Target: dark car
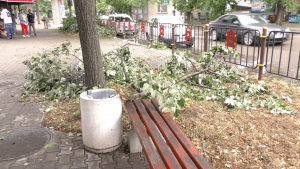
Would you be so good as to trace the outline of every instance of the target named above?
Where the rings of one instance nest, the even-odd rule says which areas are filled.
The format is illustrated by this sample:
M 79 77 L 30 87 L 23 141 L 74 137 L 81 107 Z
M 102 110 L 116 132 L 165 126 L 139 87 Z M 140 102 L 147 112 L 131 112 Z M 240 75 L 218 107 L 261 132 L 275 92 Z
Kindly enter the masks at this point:
M 237 42 L 247 45 L 256 45 L 260 44 L 260 36 L 262 35 L 263 27 L 267 27 L 268 43 L 282 43 L 289 39 L 289 34 L 290 30 L 285 28 L 285 27 L 270 23 L 266 20 L 260 16 L 256 14 L 249 14 L 242 13 L 238 14 L 227 14 L 220 17 L 216 20 L 210 23 L 209 25 L 211 33 L 211 40 L 226 40 L 226 34 L 229 30 L 233 30 L 237 35 Z

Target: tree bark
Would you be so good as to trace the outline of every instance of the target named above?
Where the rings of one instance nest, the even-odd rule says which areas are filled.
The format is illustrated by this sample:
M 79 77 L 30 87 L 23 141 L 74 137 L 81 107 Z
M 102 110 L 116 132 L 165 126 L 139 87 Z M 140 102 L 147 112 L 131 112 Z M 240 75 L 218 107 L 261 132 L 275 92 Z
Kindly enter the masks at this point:
M 132 13 L 132 6 L 130 4 L 129 9 L 130 13 L 130 17 L 133 18 Z
M 72 12 L 71 9 L 72 11 L 71 7 L 73 6 L 72 1 L 73 0 L 68 0 L 68 1 L 69 15 L 71 16 Z
M 40 18 L 39 5 L 38 0 L 37 0 L 36 5 L 36 12 L 38 24 L 41 24 Z
M 95 16 L 95 0 L 74 0 L 75 9 L 77 21 L 79 29 L 79 35 L 82 51 L 83 59 L 85 74 L 85 84 L 90 90 L 95 86 L 100 86 L 102 88 L 106 87 L 103 66 L 103 58 L 101 54 L 100 44 L 96 27 Z
M 191 13 L 192 12 L 186 12 L 187 16 L 187 21 L 186 21 L 188 25 L 190 23 Z
M 284 16 L 285 8 L 284 8 L 282 0 L 279 0 L 277 3 L 277 9 L 276 20 L 276 24 L 279 25 L 284 25 Z

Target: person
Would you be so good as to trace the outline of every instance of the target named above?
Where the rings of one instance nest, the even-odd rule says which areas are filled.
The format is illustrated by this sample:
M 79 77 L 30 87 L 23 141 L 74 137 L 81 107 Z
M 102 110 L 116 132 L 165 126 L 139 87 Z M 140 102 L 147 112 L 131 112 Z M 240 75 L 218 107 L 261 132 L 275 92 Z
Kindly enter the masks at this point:
M 34 22 L 35 16 L 31 11 L 31 9 L 28 9 L 28 13 L 27 16 L 29 24 L 29 35 L 31 35 L 31 28 L 33 28 L 34 34 L 36 37 L 35 23 Z
M 12 39 L 13 39 L 14 34 L 13 29 L 12 22 L 11 13 L 6 9 L 2 7 L 0 8 L 1 14 L 1 19 L 3 19 L 4 23 L 7 33 L 7 40 Z
M 48 24 L 49 20 L 47 15 L 45 12 L 43 15 L 43 19 L 42 20 L 44 23 L 44 29 L 48 29 Z
M 28 34 L 28 19 L 26 14 L 25 14 L 23 9 L 22 8 L 20 15 L 19 13 L 20 22 L 21 24 L 23 37 L 30 37 Z
M 12 23 L 13 27 L 14 35 L 16 35 L 17 30 L 16 27 L 16 23 L 17 25 L 16 21 L 15 14 L 13 14 L 13 11 L 11 7 L 10 9 L 11 16 L 12 20 Z

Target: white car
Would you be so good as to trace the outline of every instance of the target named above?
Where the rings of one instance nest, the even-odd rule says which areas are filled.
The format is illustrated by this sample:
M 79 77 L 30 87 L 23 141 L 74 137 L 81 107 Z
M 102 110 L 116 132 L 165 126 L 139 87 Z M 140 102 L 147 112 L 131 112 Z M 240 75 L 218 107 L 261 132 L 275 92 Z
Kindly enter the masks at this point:
M 150 19 L 150 23 L 153 23 L 153 38 L 157 38 L 158 40 L 163 42 L 167 44 L 167 46 L 171 46 L 172 40 L 172 24 L 175 24 L 175 44 L 184 44 L 188 46 L 192 46 L 194 43 L 195 37 L 194 32 L 195 31 L 191 30 L 191 39 L 190 43 L 187 43 L 186 40 L 185 36 L 186 30 L 186 26 L 184 22 L 179 17 L 173 16 L 158 16 Z M 160 36 L 160 27 L 161 25 L 164 26 L 164 35 L 162 39 Z M 150 29 L 148 24 L 148 29 L 145 30 L 147 30 L 146 35 L 148 38 L 149 40 L 150 36 Z
M 125 14 L 116 14 L 112 15 L 109 15 L 109 21 L 111 21 L 115 20 L 116 22 L 116 32 L 118 35 L 122 35 L 123 33 L 123 21 L 125 18 L 125 33 L 128 34 L 133 35 L 134 33 L 134 22 L 133 20 L 129 15 Z M 130 24 L 130 31 L 129 28 L 129 22 Z M 120 22 L 120 28 L 119 25 L 119 20 Z

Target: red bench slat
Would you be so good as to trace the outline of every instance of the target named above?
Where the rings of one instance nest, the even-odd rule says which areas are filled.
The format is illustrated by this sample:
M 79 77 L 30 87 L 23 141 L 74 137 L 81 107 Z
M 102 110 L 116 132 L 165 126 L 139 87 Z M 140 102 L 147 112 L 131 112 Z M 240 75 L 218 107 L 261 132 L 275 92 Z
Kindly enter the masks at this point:
M 187 169 L 191 169 L 197 168 L 196 166 L 180 143 L 174 135 L 164 120 L 153 105 L 150 100 L 142 100 L 142 102 L 150 115 L 163 135 L 180 164 L 181 164 L 182 168 Z
M 161 111 L 159 109 L 158 103 L 156 99 L 152 99 L 151 101 L 153 105 L 154 105 L 156 109 L 161 115 L 166 123 L 170 128 L 181 144 L 192 159 L 198 168 L 205 169 L 212 169 L 212 167 L 206 160 L 199 152 L 197 149 L 182 131 L 172 118 L 170 116 L 168 113 L 161 113 Z
M 142 104 L 140 100 L 135 100 L 133 101 L 137 109 L 139 115 L 152 139 L 152 140 L 156 147 L 160 155 L 160 156 L 164 162 L 164 163 L 167 168 L 176 169 L 178 168 L 179 169 L 181 168 L 179 163 L 167 144 L 163 139 L 162 137 L 148 113 L 145 109 L 143 104 Z
M 136 131 L 144 151 L 148 160 L 148 162 L 151 168 L 154 169 L 164 169 L 165 167 L 162 161 L 158 155 L 155 150 L 155 148 L 150 139 L 146 131 L 142 122 L 141 121 L 133 103 L 131 101 L 127 101 L 125 104 L 131 119 L 131 121 Z

